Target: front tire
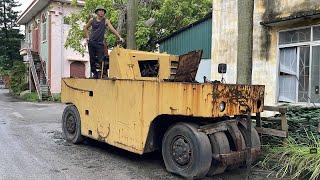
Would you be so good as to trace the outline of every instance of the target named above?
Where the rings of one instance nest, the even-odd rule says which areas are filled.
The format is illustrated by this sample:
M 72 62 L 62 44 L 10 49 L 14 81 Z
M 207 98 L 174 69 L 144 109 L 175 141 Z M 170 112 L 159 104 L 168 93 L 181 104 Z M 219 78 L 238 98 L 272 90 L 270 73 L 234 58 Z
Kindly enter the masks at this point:
M 84 138 L 81 134 L 81 122 L 80 115 L 75 105 L 70 105 L 66 107 L 63 113 L 62 120 L 62 128 L 64 136 L 67 141 L 72 143 L 74 144 L 78 144 L 82 142 L 83 142 Z
M 162 141 L 162 154 L 167 171 L 174 173 L 186 178 L 201 178 L 205 176 L 208 172 L 210 168 L 212 159 L 212 153 L 210 141 L 208 137 L 205 133 L 199 132 L 198 133 L 197 126 L 198 125 L 186 123 L 177 123 L 169 128 L 165 134 Z

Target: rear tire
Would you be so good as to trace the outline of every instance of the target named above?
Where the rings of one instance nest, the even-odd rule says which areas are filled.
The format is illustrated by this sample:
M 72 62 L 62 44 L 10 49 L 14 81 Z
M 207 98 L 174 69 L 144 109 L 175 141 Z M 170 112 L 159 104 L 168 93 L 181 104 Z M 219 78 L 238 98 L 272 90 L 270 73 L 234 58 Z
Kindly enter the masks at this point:
M 246 145 L 244 137 L 240 130 L 238 126 L 237 125 L 235 131 L 239 131 L 240 133 L 241 145 L 242 143 L 241 148 L 234 147 L 234 151 L 244 151 L 246 149 Z M 232 170 L 237 169 L 245 162 L 242 162 L 242 163 L 230 165 L 228 166 L 227 170 Z M 232 139 L 228 139 L 230 144 L 231 142 L 232 140 L 232 142 L 236 147 L 235 143 L 236 144 L 235 140 L 231 138 Z M 232 131 L 231 129 L 229 132 Z
M 251 130 L 251 136 L 252 148 L 261 148 L 261 143 L 260 138 L 258 133 L 254 127 L 252 127 Z M 247 128 L 243 125 L 240 123 L 239 126 L 239 128 L 245 140 L 245 142 L 247 142 L 247 138 L 246 134 Z M 252 159 L 252 162 L 254 162 L 258 159 Z
M 62 120 L 62 128 L 65 139 L 69 142 L 76 144 L 83 142 L 84 138 L 81 134 L 81 122 L 80 115 L 75 105 L 70 105 L 66 107 L 63 113 Z
M 208 172 L 211 164 L 212 158 L 212 154 L 210 142 L 208 137 L 205 133 L 199 132 L 198 133 L 197 126 L 198 125 L 186 123 L 177 123 L 169 128 L 165 134 L 162 141 L 162 154 L 167 171 L 181 176 L 187 178 L 201 178 L 205 176 Z
M 212 150 L 212 154 L 227 154 L 231 152 L 229 142 L 225 132 L 219 132 L 209 135 L 209 139 L 210 139 Z M 227 168 L 229 166 L 225 165 L 222 165 L 221 162 L 217 161 L 218 160 L 213 159 L 211 165 L 209 172 L 208 172 L 207 176 L 211 176 L 223 173 Z

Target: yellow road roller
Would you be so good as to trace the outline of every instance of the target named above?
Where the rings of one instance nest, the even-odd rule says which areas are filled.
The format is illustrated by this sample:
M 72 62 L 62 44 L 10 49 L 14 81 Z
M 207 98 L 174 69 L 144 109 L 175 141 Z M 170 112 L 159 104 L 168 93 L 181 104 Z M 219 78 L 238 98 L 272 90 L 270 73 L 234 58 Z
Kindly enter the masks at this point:
M 248 124 L 252 114 L 262 112 L 264 100 L 264 86 L 254 85 L 236 85 L 224 84 L 218 81 L 199 83 L 194 80 L 196 75 L 203 51 L 194 51 L 181 56 L 176 56 L 164 53 L 155 53 L 131 50 L 115 47 L 110 54 L 108 65 L 108 77 L 97 79 L 62 78 L 62 91 L 61 96 L 62 102 L 68 105 L 65 109 L 62 116 L 62 127 L 64 135 L 67 141 L 77 144 L 82 142 L 86 138 L 94 139 L 137 154 L 142 154 L 160 150 L 162 154 L 167 171 L 188 178 L 201 178 L 205 176 L 211 176 L 222 173 L 227 169 L 238 167 L 245 163 L 248 155 L 254 160 L 259 155 L 261 147 L 258 132 Z

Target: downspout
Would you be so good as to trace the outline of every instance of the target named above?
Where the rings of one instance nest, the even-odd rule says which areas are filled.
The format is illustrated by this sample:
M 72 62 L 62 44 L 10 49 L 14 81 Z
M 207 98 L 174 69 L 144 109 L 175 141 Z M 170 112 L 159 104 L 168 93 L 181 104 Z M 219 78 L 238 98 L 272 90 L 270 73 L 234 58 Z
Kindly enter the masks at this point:
M 48 14 L 49 12 L 48 19 L 48 24 L 49 22 L 48 27 L 48 82 L 49 82 L 48 84 L 51 90 L 51 81 L 52 83 L 51 78 L 51 59 L 52 61 L 51 55 L 52 39 L 51 40 L 52 36 L 51 35 L 52 31 L 51 33 L 52 23 L 51 16 L 51 12 L 49 9 Z
M 60 8 L 61 6 L 60 12 L 59 14 L 61 18 L 60 17 L 61 25 L 61 80 L 64 76 L 64 64 L 66 60 L 64 56 L 64 18 L 63 20 L 64 16 L 64 3 L 61 3 L 61 4 Z M 61 13 L 63 14 L 60 14 Z

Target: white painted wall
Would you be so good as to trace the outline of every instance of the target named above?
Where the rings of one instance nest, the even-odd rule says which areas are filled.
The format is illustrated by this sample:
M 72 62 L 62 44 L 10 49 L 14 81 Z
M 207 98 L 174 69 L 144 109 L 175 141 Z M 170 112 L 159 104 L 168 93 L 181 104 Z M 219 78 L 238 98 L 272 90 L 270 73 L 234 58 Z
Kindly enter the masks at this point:
M 66 77 L 70 77 L 70 64 L 74 61 L 82 61 L 86 66 L 86 76 L 89 77 L 90 75 L 90 68 L 89 57 L 87 53 L 83 56 L 79 53 L 78 53 L 71 49 L 67 49 L 64 47 L 68 34 L 70 28 L 69 25 L 64 24 L 64 16 L 68 16 L 70 13 L 79 9 L 71 6 L 67 4 L 56 3 L 52 3 L 50 12 L 51 16 L 51 28 L 52 26 L 51 33 L 51 89 L 52 93 L 61 93 L 61 79 Z
M 303 0 L 255 0 L 254 19 L 253 46 L 253 66 L 252 83 L 254 84 L 265 85 L 265 105 L 274 105 L 278 104 L 278 78 L 279 74 L 278 45 L 278 32 L 285 29 L 299 27 L 306 25 L 311 22 L 307 21 L 299 25 L 295 24 L 279 27 L 273 27 L 267 30 L 265 27 L 260 24 L 268 14 L 265 14 L 267 9 L 273 13 L 274 18 L 287 17 L 295 13 L 311 10 L 320 10 L 320 0 L 314 0 L 307 1 Z M 238 0 L 213 0 L 213 16 L 212 20 L 213 24 L 212 37 L 212 80 L 221 79 L 221 78 L 217 71 L 217 67 L 219 63 L 226 63 L 228 66 L 228 70 L 225 78 L 227 83 L 236 83 L 237 71 L 237 50 L 238 28 L 238 13 L 237 4 Z M 269 34 L 269 40 L 267 37 Z

